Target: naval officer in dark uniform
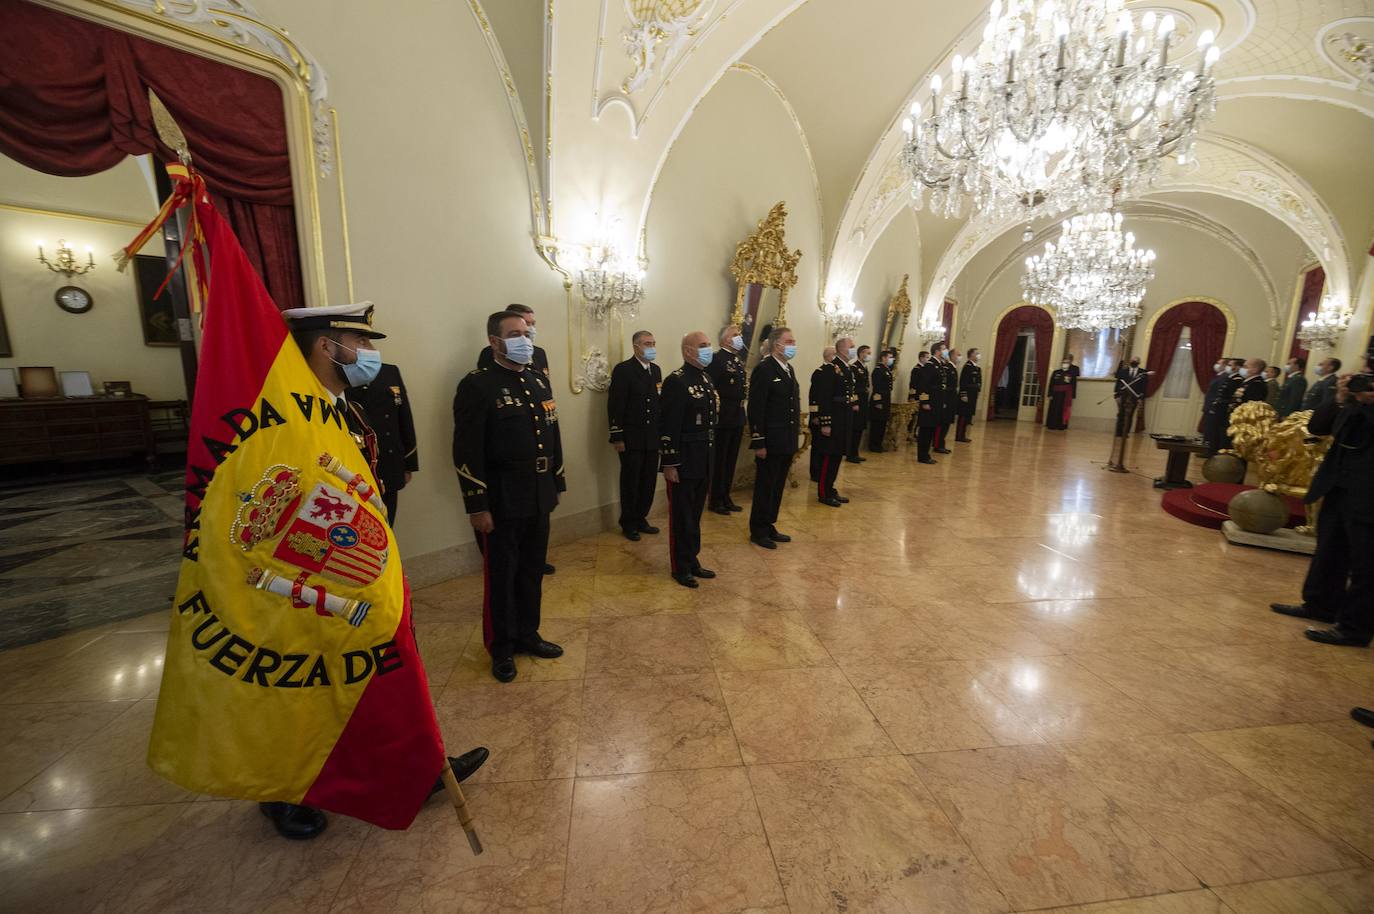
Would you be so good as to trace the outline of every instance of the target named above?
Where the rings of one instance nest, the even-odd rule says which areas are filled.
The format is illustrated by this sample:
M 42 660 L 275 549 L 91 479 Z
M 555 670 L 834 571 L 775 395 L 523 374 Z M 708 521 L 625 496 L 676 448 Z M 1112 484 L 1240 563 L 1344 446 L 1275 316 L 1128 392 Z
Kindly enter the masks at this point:
M 376 478 L 378 474 L 378 440 L 366 412 L 348 390 L 376 382 L 383 364 L 373 342 L 386 336 L 373 328 L 374 305 L 370 302 L 334 306 L 287 309 L 282 314 L 312 373 L 334 399 L 350 434 Z M 258 805 L 282 837 L 295 840 L 312 839 L 327 828 L 326 814 L 314 807 L 282 802 L 265 802 Z M 485 747 L 478 747 L 458 757 L 448 757 L 457 780 L 464 781 L 483 765 L 489 754 Z M 442 780 L 437 780 L 431 792 L 442 790 Z
M 533 341 L 536 336 L 536 317 L 533 309 L 526 305 L 515 303 L 507 306 L 506 310 L 520 315 L 525 321 L 527 326 L 529 339 Z M 546 378 L 550 376 L 550 369 L 546 351 L 535 344 L 530 366 L 544 374 Z M 477 362 L 477 368 L 489 368 L 494 365 L 493 352 L 489 345 L 480 352 Z
M 742 512 L 743 508 L 732 501 L 731 494 L 745 420 L 745 403 L 748 391 L 748 380 L 744 361 L 745 343 L 739 327 L 734 324 L 722 329 L 719 339 L 720 345 L 706 369 L 715 387 L 719 400 L 718 424 L 713 454 L 709 501 L 710 510 L 719 514 Z
M 700 524 L 710 482 L 711 454 L 716 427 L 718 402 L 713 383 L 705 370 L 713 360 L 713 351 L 706 333 L 698 331 L 684 336 L 681 347 L 684 364 L 664 379 L 660 421 L 661 434 L 660 451 L 669 504 L 671 576 L 682 586 L 696 589 L 698 578 L 715 578 L 715 572 L 702 567 L 699 561 L 701 543 Z
M 895 352 L 891 350 L 883 350 L 871 377 L 871 391 L 869 405 L 869 436 L 868 449 L 872 452 L 882 452 L 891 406 L 894 377 Z
M 754 453 L 756 471 L 750 518 L 750 538 L 753 543 L 766 549 L 776 549 L 776 544 L 790 542 L 790 537 L 777 530 L 776 523 L 790 467 L 797 449 L 800 432 L 799 382 L 790 363 L 796 354 L 795 336 L 788 327 L 775 327 L 768 336 L 768 354 L 763 357 L 751 374 L 748 401 L 748 421 L 751 432 L 750 446 Z
M 620 525 L 625 538 L 638 541 L 641 533 L 656 534 L 660 531 L 648 523 L 647 518 L 652 505 L 658 472 L 660 390 L 662 383 L 662 370 L 656 363 L 656 340 L 651 332 L 642 329 L 632 336 L 633 356 L 613 367 L 608 394 L 609 440 L 619 458 Z
M 870 374 L 867 364 L 871 356 L 872 348 L 864 344 L 858 347 L 854 361 L 849 365 L 854 381 L 857 409 L 852 412 L 849 448 L 846 459 L 852 463 L 862 463 L 865 459 L 858 454 L 862 437 L 868 424 L 870 404 Z
M 809 400 L 816 414 L 812 423 L 814 430 L 812 446 L 820 456 L 817 493 L 819 502 L 835 508 L 850 500 L 839 494 L 835 487 L 841 461 L 847 453 L 851 428 L 857 413 L 857 399 L 853 374 L 848 363 L 854 345 L 851 338 L 843 337 L 836 340 L 834 358 L 813 374 Z
M 913 397 L 918 403 L 916 415 L 918 454 L 918 463 L 933 464 L 937 462 L 929 455 L 939 429 L 942 424 L 949 393 L 947 388 L 948 376 L 942 367 L 943 355 L 945 348 L 943 343 L 938 343 L 931 349 L 931 357 L 913 372 Z
M 954 422 L 958 405 L 958 388 L 959 376 L 955 361 L 957 351 L 945 347 L 938 360 L 944 379 L 943 396 L 941 401 L 940 416 L 934 440 L 934 453 L 949 454 L 953 451 L 948 448 L 950 429 Z
M 374 380 L 348 391 L 348 401 L 359 403 L 365 411 L 376 434 L 378 454 L 375 473 L 382 488 L 382 499 L 387 509 L 389 522 L 395 526 L 399 491 L 410 481 L 412 473 L 418 471 L 417 441 L 410 403 L 398 366 L 384 363 Z
M 966 443 L 973 441 L 968 436 L 968 428 L 974 419 L 982 384 L 981 369 L 979 365 L 979 349 L 971 348 L 968 354 L 968 358 L 960 370 L 958 389 L 958 401 L 956 413 L 957 423 L 957 432 L 955 441 Z
M 503 683 L 516 678 L 515 652 L 546 658 L 562 656 L 563 648 L 540 637 L 542 585 L 549 533 L 549 517 L 566 487 L 557 409 L 547 377 L 531 367 L 533 348 L 523 316 L 510 310 L 493 313 L 487 320 L 488 340 L 494 355 L 492 367 L 475 369 L 459 383 L 454 402 L 453 458 L 470 523 L 482 542 L 485 568 L 484 642 L 492 659 L 492 675 Z

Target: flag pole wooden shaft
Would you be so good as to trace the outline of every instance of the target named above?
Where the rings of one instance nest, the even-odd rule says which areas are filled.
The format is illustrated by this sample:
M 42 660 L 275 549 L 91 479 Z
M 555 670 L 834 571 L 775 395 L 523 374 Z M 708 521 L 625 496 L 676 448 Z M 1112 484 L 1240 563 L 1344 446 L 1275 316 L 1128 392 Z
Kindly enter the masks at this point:
M 467 837 L 471 850 L 475 856 L 483 854 L 483 847 L 476 831 L 473 817 L 467 805 L 465 797 L 450 765 L 446 762 L 441 774 L 442 781 L 457 815 L 459 822 Z

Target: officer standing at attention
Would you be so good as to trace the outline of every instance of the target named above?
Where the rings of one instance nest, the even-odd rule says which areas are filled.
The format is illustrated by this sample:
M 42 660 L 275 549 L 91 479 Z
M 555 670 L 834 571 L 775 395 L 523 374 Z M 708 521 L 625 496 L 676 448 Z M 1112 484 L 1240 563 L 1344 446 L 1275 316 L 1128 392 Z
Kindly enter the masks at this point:
M 748 380 L 744 361 L 745 343 L 739 327 L 733 324 L 722 328 L 719 337 L 720 347 L 706 369 L 715 387 L 719 400 L 718 424 L 713 453 L 709 496 L 710 508 L 714 513 L 726 515 L 733 512 L 742 512 L 743 508 L 732 501 L 731 492 L 745 420 L 745 403 L 748 391 Z
M 957 434 L 954 441 L 968 443 L 972 441 L 967 434 L 969 426 L 974 419 L 978 400 L 982 388 L 981 369 L 979 365 L 979 350 L 973 347 L 969 352 L 968 359 L 963 365 L 960 371 L 958 389 L 957 422 Z
M 871 357 L 871 347 L 864 345 L 858 347 L 857 356 L 849 366 L 853 377 L 856 399 L 856 407 L 851 416 L 852 424 L 846 461 L 853 463 L 862 463 L 865 459 L 858 455 L 862 436 L 868 424 L 870 404 L 870 375 L 867 363 Z
M 656 534 L 660 531 L 646 521 L 652 505 L 658 471 L 660 390 L 662 385 L 662 369 L 655 364 L 656 346 L 653 333 L 641 329 L 632 336 L 633 356 L 613 367 L 608 394 L 609 440 L 619 458 L 620 525 L 626 539 L 638 542 L 641 533 Z
M 944 390 L 943 407 L 934 442 L 934 452 L 944 454 L 953 453 L 948 447 L 950 429 L 954 422 L 959 402 L 958 393 L 959 374 L 956 362 L 958 351 L 946 348 L 940 361 L 940 367 L 944 375 Z
M 687 588 L 698 588 L 697 578 L 711 579 L 717 575 L 699 564 L 700 524 L 710 482 L 712 447 L 716 427 L 718 402 L 714 385 L 705 370 L 713 360 L 713 350 L 705 333 L 698 331 L 684 335 L 681 347 L 684 364 L 668 376 L 663 385 L 661 409 L 661 457 L 669 507 L 671 575 L 676 582 Z
M 350 434 L 374 476 L 378 476 L 379 446 L 367 413 L 354 398 L 356 390 L 378 380 L 383 363 L 372 341 L 386 337 L 373 328 L 374 305 L 370 302 L 334 306 L 287 309 L 282 314 L 312 373 L 334 399 Z M 259 803 L 260 811 L 270 819 L 281 837 L 296 840 L 314 839 L 327 828 L 327 819 L 322 811 L 314 807 L 283 802 Z M 458 781 L 464 781 L 479 769 L 490 755 L 486 747 L 477 747 L 449 761 Z M 436 780 L 430 795 L 443 789 L 442 780 Z
M 848 360 L 853 344 L 851 339 L 843 337 L 836 340 L 833 359 L 819 367 L 812 377 L 809 400 L 815 412 L 812 447 L 820 456 L 817 480 L 818 502 L 833 507 L 839 507 L 849 501 L 835 490 L 840 463 L 848 449 L 849 435 L 856 406 L 853 376 L 849 369 Z
M 507 306 L 506 310 L 518 314 L 524 319 L 528 329 L 528 337 L 532 342 L 536 337 L 536 318 L 533 309 L 526 305 L 515 303 Z M 531 367 L 541 372 L 546 378 L 550 377 L 550 372 L 548 359 L 545 349 L 534 345 Z M 480 351 L 476 367 L 483 368 L 490 368 L 494 365 L 492 348 L 488 347 Z
M 382 498 L 388 512 L 388 521 L 394 528 L 397 512 L 399 491 L 410 481 L 412 473 L 418 470 L 417 442 L 411 408 L 404 383 L 397 366 L 383 363 L 374 379 L 348 391 L 348 400 L 361 404 L 375 431 L 378 449 L 376 475 L 381 486 Z
M 825 383 L 824 376 L 834 370 L 830 367 L 835 357 L 835 346 L 827 346 L 823 348 L 821 365 L 814 369 L 809 381 L 808 398 L 809 411 L 808 424 L 811 430 L 812 440 L 809 461 L 809 477 L 812 482 L 820 482 L 822 462 L 824 455 L 822 449 L 817 447 L 816 442 L 820 435 L 819 420 L 822 410 L 817 407 L 816 394 L 819 385 Z
M 562 655 L 564 649 L 540 637 L 542 584 L 549 534 L 549 517 L 566 487 L 557 411 L 548 378 L 531 367 L 534 349 L 522 314 L 502 310 L 489 316 L 486 327 L 494 365 L 472 371 L 459 383 L 454 402 L 453 458 L 470 522 L 482 542 L 485 569 L 484 642 L 491 657 L 493 677 L 507 683 L 516 677 L 515 652 L 551 659 Z
M 877 453 L 884 451 L 884 439 L 890 413 L 893 384 L 893 366 L 895 362 L 895 353 L 891 350 L 883 350 L 871 378 L 871 397 L 869 403 L 869 451 Z
M 918 400 L 918 379 L 921 371 L 930 358 L 930 351 L 922 350 L 918 354 L 916 363 L 909 374 L 908 402 L 914 402 Z M 916 436 L 916 429 L 919 425 L 919 415 L 914 412 L 907 427 L 908 441 Z
M 750 518 L 750 538 L 752 543 L 766 549 L 776 549 L 776 544 L 790 542 L 791 538 L 777 530 L 776 523 L 790 466 L 797 449 L 800 430 L 799 382 L 790 363 L 797 351 L 794 334 L 788 327 L 774 327 L 768 337 L 768 354 L 756 366 L 751 375 L 747 410 L 756 470 Z
M 930 456 L 932 446 L 941 423 L 948 392 L 946 388 L 947 376 L 941 365 L 944 348 L 944 343 L 938 343 L 933 348 L 931 358 L 915 370 L 913 381 L 913 397 L 918 403 L 916 414 L 918 453 L 918 462 L 924 464 L 936 464 L 935 460 Z

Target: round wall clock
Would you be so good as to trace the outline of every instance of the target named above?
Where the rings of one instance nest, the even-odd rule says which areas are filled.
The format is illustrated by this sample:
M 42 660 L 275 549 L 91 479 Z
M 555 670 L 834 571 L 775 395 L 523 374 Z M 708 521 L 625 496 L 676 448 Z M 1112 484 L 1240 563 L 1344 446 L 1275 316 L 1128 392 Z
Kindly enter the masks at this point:
M 93 302 L 91 295 L 83 289 L 73 286 L 64 286 L 57 290 L 54 297 L 58 306 L 69 313 L 78 314 L 87 312 L 92 308 Z

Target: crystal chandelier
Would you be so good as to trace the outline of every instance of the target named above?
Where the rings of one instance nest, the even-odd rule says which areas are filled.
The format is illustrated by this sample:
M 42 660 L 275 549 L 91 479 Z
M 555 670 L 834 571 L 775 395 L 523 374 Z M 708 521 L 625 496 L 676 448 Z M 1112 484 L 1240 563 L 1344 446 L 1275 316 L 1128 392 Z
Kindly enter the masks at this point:
M 923 317 L 918 326 L 918 333 L 921 345 L 927 347 L 936 342 L 944 341 L 946 339 L 947 329 L 940 321 L 938 317 Z
M 995 0 L 976 56 L 955 56 L 947 88 L 939 73 L 932 78 L 929 112 L 917 100 L 903 124 L 907 139 L 900 156 L 918 208 L 929 190 L 931 210 L 945 216 L 959 216 L 967 199 L 975 212 L 992 219 L 1022 218 L 1077 209 L 1103 209 L 1150 186 L 1166 157 L 1187 161 L 1198 130 L 1215 112 L 1213 68 L 1221 53 L 1210 30 L 1199 36 L 1197 65 L 1185 69 L 1169 62 L 1175 39 L 1173 16 L 1146 11 L 1137 22 L 1121 0 L 1045 0 L 1038 6 L 1027 0 Z
M 637 317 L 639 303 L 642 299 L 645 273 L 641 265 L 620 254 L 611 244 L 599 242 L 576 249 L 572 258 L 588 316 L 600 323 L 613 313 L 621 319 L 633 319 Z
M 1122 216 L 1118 213 L 1099 212 L 1077 215 L 1064 222 L 1058 246 L 1047 241 L 1043 254 L 1027 258 L 1021 287 L 1027 301 L 1056 309 L 1056 322 L 1067 329 L 1097 330 L 1130 328 L 1138 320 L 1146 286 L 1154 276 L 1154 251 L 1134 249 L 1134 234 L 1122 231 Z
M 1318 311 L 1309 313 L 1308 318 L 1302 322 L 1296 333 L 1297 339 L 1306 344 L 1306 349 L 1330 349 L 1334 347 L 1348 327 L 1354 314 L 1348 306 L 1339 305 L 1332 294 L 1328 293 L 1322 298 Z
M 835 337 L 848 336 L 857 332 L 862 325 L 864 315 L 861 310 L 857 310 L 853 301 L 847 298 L 841 297 L 824 304 L 822 308 L 823 316 Z

